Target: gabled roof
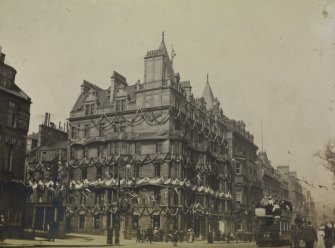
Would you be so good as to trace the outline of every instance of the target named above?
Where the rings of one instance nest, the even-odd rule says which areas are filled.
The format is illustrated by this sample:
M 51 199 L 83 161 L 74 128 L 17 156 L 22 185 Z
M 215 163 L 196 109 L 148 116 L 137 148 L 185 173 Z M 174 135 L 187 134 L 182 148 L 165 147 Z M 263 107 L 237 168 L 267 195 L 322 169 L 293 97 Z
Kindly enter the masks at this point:
M 81 93 L 76 102 L 71 111 L 77 111 L 81 110 L 84 104 L 85 100 L 87 96 L 87 94 L 85 94 Z
M 15 84 L 13 84 L 13 88 L 11 89 L 4 87 L 0 85 L 0 90 L 4 91 L 8 93 L 16 96 L 27 101 L 31 102 L 31 100 L 29 96 L 25 93 Z
M 85 80 L 84 80 L 81 86 L 82 86 L 94 89 L 94 90 L 98 91 L 102 90 L 100 87 Z
M 82 92 L 78 98 L 76 102 L 71 111 L 78 111 L 82 109 L 86 98 L 88 95 L 88 93 Z M 93 90 L 99 92 L 100 95 L 102 91 L 105 91 L 99 87 L 98 86 L 91 83 L 85 80 L 84 80 L 81 86 L 82 87 L 88 88 Z

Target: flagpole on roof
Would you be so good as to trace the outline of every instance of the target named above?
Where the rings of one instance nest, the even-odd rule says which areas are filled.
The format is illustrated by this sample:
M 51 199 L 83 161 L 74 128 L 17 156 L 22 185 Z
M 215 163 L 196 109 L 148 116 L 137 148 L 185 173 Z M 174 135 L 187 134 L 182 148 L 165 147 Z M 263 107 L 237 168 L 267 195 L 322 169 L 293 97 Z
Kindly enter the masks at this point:
M 262 149 L 262 154 L 264 152 L 263 147 L 263 132 L 262 119 L 261 120 L 261 135 Z

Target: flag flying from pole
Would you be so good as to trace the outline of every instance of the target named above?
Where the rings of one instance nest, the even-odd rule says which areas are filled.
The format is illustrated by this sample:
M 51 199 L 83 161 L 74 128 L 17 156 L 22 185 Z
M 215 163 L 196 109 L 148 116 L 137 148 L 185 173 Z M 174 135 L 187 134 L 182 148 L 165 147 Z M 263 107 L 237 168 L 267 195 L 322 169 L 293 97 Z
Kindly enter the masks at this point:
M 317 185 L 321 188 L 325 188 L 328 192 L 328 188 L 326 186 L 322 185 Z

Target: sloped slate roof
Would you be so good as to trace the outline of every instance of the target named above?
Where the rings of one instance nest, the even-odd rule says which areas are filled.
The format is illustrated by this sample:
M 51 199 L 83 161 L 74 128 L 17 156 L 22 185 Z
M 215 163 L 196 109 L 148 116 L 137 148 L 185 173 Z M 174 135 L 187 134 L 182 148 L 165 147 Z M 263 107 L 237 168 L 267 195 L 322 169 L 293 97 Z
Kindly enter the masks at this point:
M 213 109 L 213 103 L 215 100 L 211 87 L 208 81 L 207 82 L 203 92 L 202 96 L 205 100 L 206 102 L 206 106 L 207 110 L 209 110 Z

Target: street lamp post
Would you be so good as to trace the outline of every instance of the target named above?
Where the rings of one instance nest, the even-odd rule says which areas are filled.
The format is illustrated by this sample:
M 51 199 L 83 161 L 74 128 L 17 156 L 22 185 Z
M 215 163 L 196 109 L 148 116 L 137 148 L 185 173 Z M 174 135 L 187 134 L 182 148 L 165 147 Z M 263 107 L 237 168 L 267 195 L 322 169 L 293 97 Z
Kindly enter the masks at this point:
M 121 181 L 120 172 L 121 166 L 120 168 L 121 163 L 118 163 L 118 180 L 117 199 L 117 208 L 116 219 L 115 238 L 115 245 L 120 245 L 120 237 L 121 219 L 121 210 L 123 202 L 123 193 L 121 196 L 121 202 L 120 199 L 121 187 L 120 183 Z M 125 178 L 127 178 L 127 170 L 131 168 L 131 165 L 127 163 L 125 173 Z

